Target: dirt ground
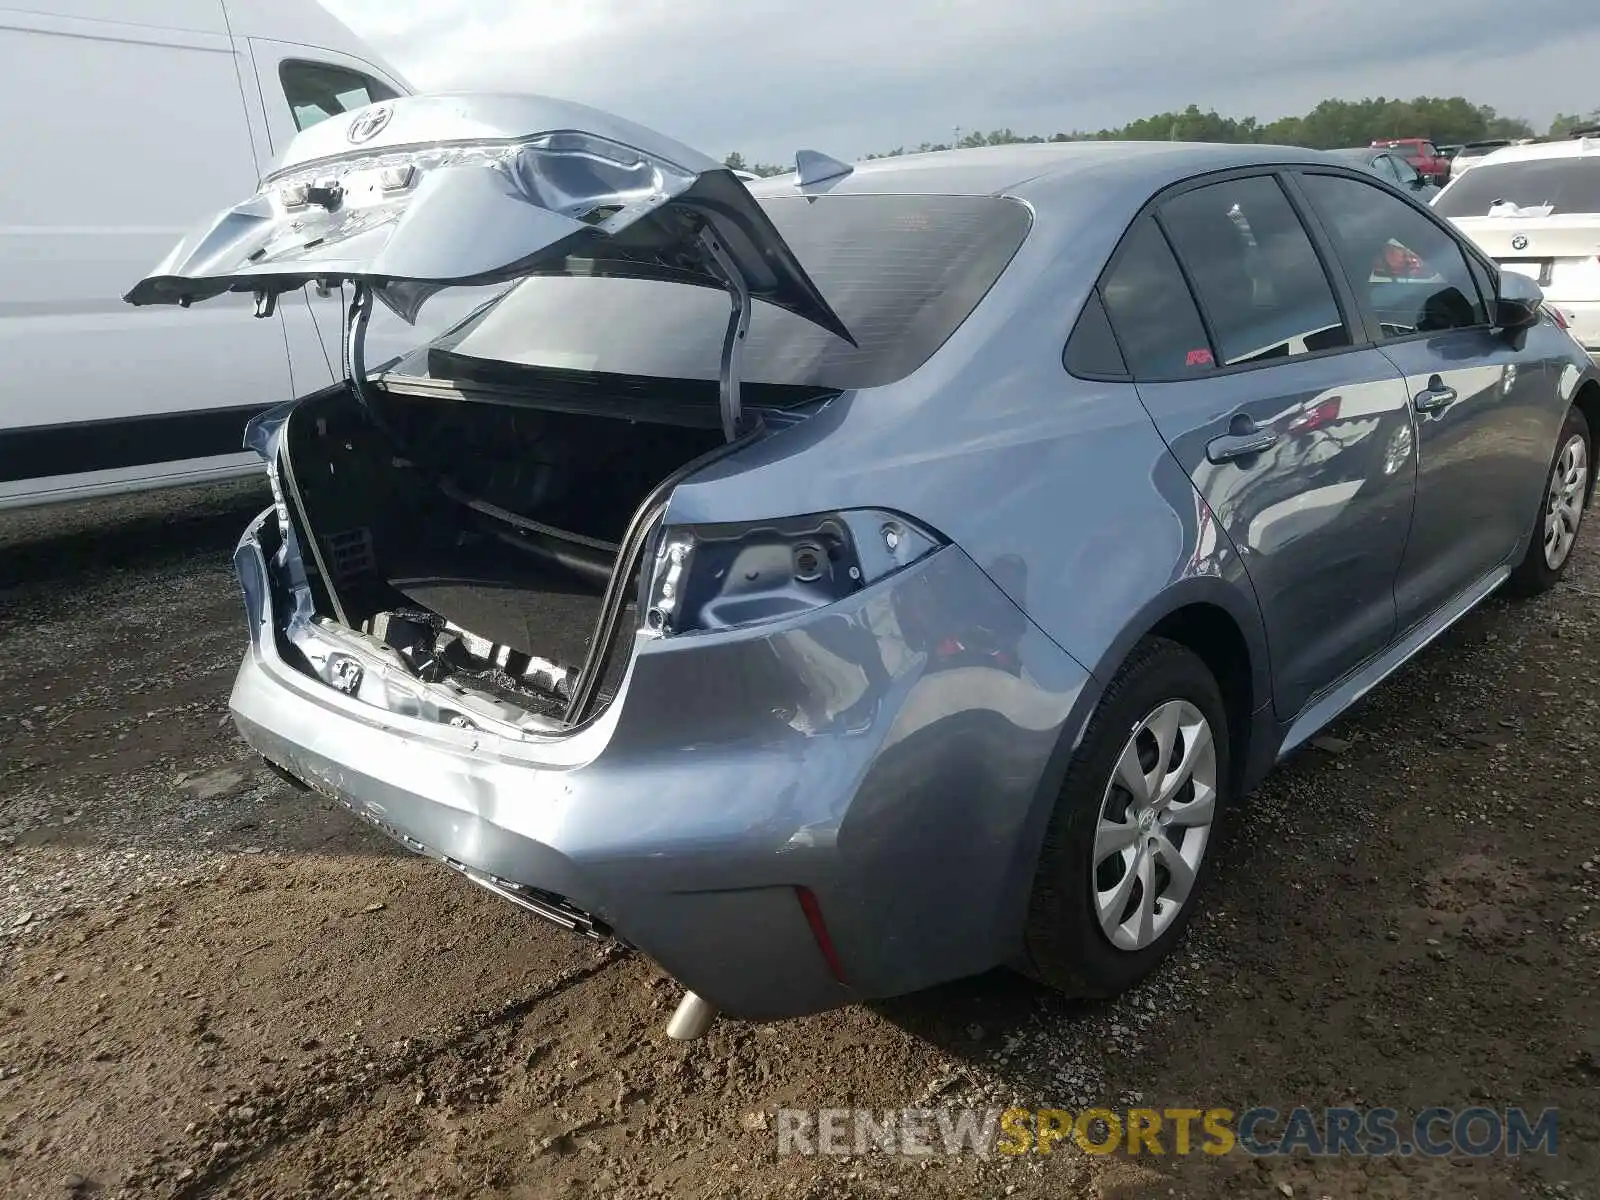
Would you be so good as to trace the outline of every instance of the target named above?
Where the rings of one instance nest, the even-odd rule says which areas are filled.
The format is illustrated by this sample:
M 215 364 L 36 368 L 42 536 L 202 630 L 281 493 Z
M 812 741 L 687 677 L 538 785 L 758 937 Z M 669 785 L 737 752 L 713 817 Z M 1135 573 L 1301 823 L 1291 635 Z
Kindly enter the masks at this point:
M 1600 700 L 1600 547 L 1591 528 L 1566 587 L 1531 604 L 1490 601 L 1331 731 L 1338 739 L 1281 767 L 1241 810 L 1207 904 L 1177 956 L 1145 987 L 1113 1004 L 1065 1003 L 1004 972 L 888 1003 L 773 1026 L 721 1021 L 701 1043 L 671 1044 L 662 1030 L 678 992 L 646 962 L 549 928 L 435 866 L 404 855 L 327 803 L 291 789 L 258 765 L 232 731 L 225 704 L 244 634 L 227 556 L 245 519 L 266 501 L 253 483 L 0 517 L 0 1197 L 689 1196 L 745 1197 L 1600 1196 Z M 1560 1108 L 1558 1153 L 1509 1159 L 1093 1158 L 1065 1149 L 1046 1156 L 780 1157 L 773 1128 L 778 1108 L 1024 1106 L 1329 1106 Z

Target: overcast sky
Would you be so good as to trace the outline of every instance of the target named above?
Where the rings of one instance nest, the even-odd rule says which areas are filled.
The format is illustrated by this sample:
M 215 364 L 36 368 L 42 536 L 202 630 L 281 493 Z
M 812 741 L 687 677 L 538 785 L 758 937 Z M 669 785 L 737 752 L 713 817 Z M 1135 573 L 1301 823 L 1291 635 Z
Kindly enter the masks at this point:
M 1455 0 L 1449 4 L 1396 4 L 1381 0 L 1090 0 L 1070 5 L 1037 0 L 549 0 L 323 0 L 421 88 L 530 90 L 588 103 L 651 126 L 718 157 L 737 149 L 753 160 L 790 161 L 795 148 L 813 147 L 843 158 L 950 137 L 954 126 L 1042 133 L 1109 126 L 1189 103 L 1264 120 L 1303 112 L 1325 97 L 1462 95 L 1543 127 L 1557 111 L 1585 111 L 1600 104 L 1592 84 L 1600 58 L 1600 5 L 1591 0 Z

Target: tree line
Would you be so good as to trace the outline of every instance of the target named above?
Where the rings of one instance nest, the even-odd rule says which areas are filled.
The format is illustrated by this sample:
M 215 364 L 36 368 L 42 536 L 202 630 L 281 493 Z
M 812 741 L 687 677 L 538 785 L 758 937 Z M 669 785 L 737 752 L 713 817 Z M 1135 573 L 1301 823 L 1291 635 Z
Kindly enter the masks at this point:
M 1158 140 L 1291 145 L 1322 149 L 1365 146 L 1375 139 L 1394 137 L 1428 137 L 1440 145 L 1492 139 L 1513 139 L 1537 136 L 1533 125 L 1521 118 L 1500 115 L 1492 106 L 1476 105 L 1461 97 L 1421 97 L 1405 100 L 1378 97 L 1354 101 L 1326 99 L 1306 114 L 1261 123 L 1255 117 L 1233 118 L 1191 104 L 1181 112 L 1162 112 L 1114 128 L 1022 136 L 1010 128 L 988 131 L 972 130 L 945 143 L 928 142 L 865 155 L 866 159 L 989 145 L 1096 140 Z M 1573 127 L 1600 123 L 1600 108 L 1587 113 L 1558 114 L 1547 129 L 1547 136 L 1563 136 Z M 748 162 L 736 151 L 724 160 L 728 167 L 765 176 L 788 171 L 793 166 Z

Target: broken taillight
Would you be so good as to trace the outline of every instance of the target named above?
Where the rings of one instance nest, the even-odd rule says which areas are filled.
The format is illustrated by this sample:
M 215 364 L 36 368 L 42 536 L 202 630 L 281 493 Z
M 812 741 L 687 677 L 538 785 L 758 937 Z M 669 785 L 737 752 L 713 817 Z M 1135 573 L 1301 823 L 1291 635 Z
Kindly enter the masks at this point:
M 646 632 L 662 635 L 736 628 L 792 616 L 831 604 L 924 557 L 943 544 L 942 539 L 901 515 L 875 510 L 852 510 L 747 523 L 664 527 L 657 540 L 654 561 L 641 607 Z

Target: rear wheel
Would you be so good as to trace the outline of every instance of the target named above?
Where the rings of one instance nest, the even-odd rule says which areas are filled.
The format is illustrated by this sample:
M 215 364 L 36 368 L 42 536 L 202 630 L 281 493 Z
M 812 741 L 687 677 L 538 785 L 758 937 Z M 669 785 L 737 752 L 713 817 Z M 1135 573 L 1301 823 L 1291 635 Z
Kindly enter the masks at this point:
M 1585 415 L 1575 406 L 1570 409 L 1559 436 L 1538 515 L 1524 559 L 1507 582 L 1507 591 L 1515 595 L 1528 596 L 1546 592 L 1560 580 L 1569 562 L 1589 494 L 1593 459 L 1591 435 Z
M 1193 913 L 1228 788 L 1229 770 L 1227 715 L 1219 688 L 1203 662 L 1184 645 L 1153 637 L 1141 642 L 1107 690 L 1070 765 L 1049 826 L 1034 883 L 1025 942 L 1033 971 L 1043 982 L 1075 996 L 1109 996 L 1129 988 L 1156 967 L 1174 945 Z

